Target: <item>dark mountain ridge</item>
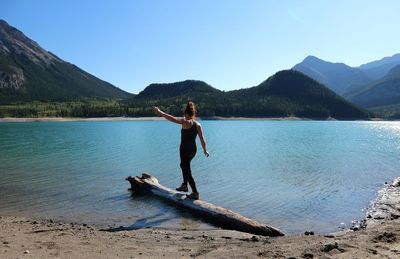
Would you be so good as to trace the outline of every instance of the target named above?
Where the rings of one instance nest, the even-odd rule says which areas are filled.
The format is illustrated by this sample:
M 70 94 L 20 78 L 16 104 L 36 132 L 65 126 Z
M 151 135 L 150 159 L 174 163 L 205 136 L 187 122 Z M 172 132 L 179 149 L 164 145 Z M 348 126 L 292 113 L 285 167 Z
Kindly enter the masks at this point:
M 199 108 L 200 116 L 216 116 L 227 117 L 232 116 L 255 117 L 283 117 L 292 116 L 316 118 L 325 118 L 332 117 L 340 119 L 351 118 L 368 118 L 368 113 L 354 106 L 321 84 L 299 72 L 292 70 L 287 70 L 278 72 L 257 86 L 243 89 L 224 92 L 214 88 L 203 82 L 190 80 L 181 82 L 166 84 L 152 84 L 145 88 L 141 93 L 127 101 L 130 106 L 140 109 L 139 113 L 142 115 L 150 115 L 152 111 L 148 108 L 155 104 L 175 115 L 181 115 L 185 102 L 189 100 L 195 101 Z
M 284 70 L 275 74 L 257 86 L 247 90 L 245 89 L 241 91 L 244 96 L 252 95 L 256 95 L 261 101 L 265 98 L 275 98 L 286 104 L 287 102 L 287 114 L 290 115 L 302 117 L 323 117 L 346 118 L 366 117 L 367 115 L 364 111 L 351 104 L 328 88 L 311 78 L 298 71 L 292 70 Z M 249 90 L 249 94 L 245 93 Z
M 136 98 L 145 98 L 149 97 L 154 98 L 168 98 L 177 96 L 181 95 L 185 95 L 196 94 L 196 95 L 203 94 L 218 94 L 223 92 L 215 88 L 202 81 L 198 80 L 186 80 L 181 82 L 169 83 L 155 83 L 151 84 L 138 94 Z

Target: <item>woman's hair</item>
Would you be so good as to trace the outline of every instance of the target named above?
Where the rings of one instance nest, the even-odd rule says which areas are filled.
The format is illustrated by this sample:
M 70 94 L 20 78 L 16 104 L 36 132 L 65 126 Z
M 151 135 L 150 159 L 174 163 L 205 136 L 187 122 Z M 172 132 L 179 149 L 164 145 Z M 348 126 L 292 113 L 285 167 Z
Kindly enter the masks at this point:
M 190 101 L 189 101 L 186 106 L 184 113 L 184 114 L 188 114 L 190 117 L 194 117 L 196 114 L 196 108 L 194 102 Z

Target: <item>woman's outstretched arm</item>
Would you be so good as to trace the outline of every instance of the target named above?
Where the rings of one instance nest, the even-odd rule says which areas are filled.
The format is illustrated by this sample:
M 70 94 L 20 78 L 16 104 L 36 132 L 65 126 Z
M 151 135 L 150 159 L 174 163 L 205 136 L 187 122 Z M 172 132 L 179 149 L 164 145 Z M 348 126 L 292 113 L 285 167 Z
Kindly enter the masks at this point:
M 201 125 L 198 122 L 197 124 L 197 131 L 200 139 L 204 154 L 208 157 L 209 155 L 209 153 L 206 146 L 206 142 L 203 134 Z
M 158 107 L 154 106 L 153 108 L 153 112 L 159 115 L 160 115 L 166 119 L 170 121 L 178 124 L 182 124 L 182 119 L 179 119 L 171 115 L 160 110 Z

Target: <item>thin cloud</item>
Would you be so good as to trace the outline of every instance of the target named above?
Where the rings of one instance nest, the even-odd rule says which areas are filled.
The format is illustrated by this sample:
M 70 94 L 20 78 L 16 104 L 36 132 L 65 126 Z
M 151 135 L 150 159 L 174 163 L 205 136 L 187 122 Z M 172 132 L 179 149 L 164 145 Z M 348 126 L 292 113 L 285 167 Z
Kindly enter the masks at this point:
M 301 17 L 295 12 L 293 10 L 289 9 L 287 12 L 290 17 L 295 21 L 299 23 L 304 25 L 305 24 L 306 24 L 305 20 Z

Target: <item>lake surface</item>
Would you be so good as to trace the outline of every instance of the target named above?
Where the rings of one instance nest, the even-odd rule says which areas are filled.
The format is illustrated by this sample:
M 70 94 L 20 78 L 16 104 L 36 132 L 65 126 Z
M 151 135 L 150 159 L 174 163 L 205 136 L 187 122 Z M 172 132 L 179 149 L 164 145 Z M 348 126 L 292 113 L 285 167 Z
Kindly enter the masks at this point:
M 300 233 L 310 229 L 320 234 L 337 231 L 339 226 L 351 227 L 351 221 L 362 219 L 365 214 L 365 209 L 385 182 L 390 182 L 400 174 L 400 122 L 280 121 L 201 121 L 211 154 L 207 159 L 203 154 L 198 140 L 198 154 L 192 162 L 192 171 L 200 192 L 201 198 L 276 227 L 287 233 Z M 150 172 L 158 178 L 162 184 L 172 188 L 179 186 L 181 182 L 178 151 L 180 138 L 180 126 L 166 121 L 110 121 L 106 122 L 54 122 L 0 123 L 0 214 L 50 218 L 62 220 L 137 228 L 150 226 L 177 229 L 206 229 L 214 227 L 151 196 L 131 196 L 125 177 Z

